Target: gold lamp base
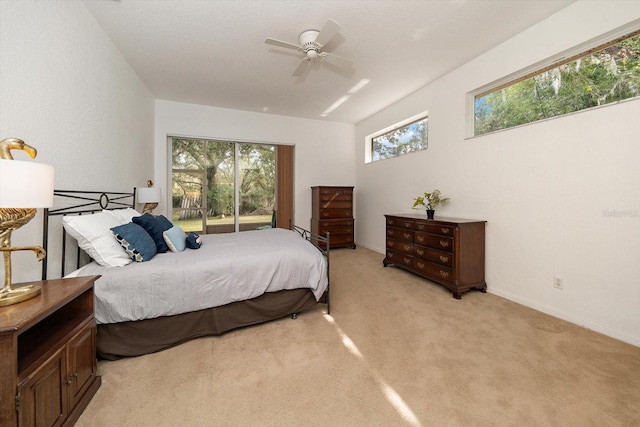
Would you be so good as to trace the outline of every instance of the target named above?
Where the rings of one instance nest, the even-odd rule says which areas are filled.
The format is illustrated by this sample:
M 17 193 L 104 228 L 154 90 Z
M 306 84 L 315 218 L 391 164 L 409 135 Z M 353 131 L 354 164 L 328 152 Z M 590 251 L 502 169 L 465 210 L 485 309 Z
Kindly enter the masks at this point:
M 41 285 L 26 285 L 21 287 L 12 288 L 0 291 L 0 306 L 5 306 L 15 304 L 33 298 L 41 293 Z

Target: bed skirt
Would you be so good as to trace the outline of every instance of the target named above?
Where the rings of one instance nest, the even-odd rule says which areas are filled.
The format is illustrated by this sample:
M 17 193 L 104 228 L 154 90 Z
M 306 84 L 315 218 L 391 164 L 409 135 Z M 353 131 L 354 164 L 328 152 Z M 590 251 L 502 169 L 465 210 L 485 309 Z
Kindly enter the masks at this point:
M 318 303 L 310 289 L 295 289 L 268 293 L 249 300 L 231 303 L 223 306 L 182 314 L 138 321 L 109 324 L 98 324 L 97 329 L 97 354 L 100 359 L 114 360 L 124 357 L 138 356 L 163 350 L 177 345 L 198 337 L 221 334 L 234 329 L 281 318 L 310 309 Z

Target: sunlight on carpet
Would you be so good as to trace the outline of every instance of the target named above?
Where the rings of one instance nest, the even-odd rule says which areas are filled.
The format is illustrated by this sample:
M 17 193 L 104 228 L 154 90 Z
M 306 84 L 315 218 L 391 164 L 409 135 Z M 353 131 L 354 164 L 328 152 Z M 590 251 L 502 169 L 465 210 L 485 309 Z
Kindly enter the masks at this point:
M 415 414 L 393 387 L 391 387 L 377 371 L 369 366 L 365 358 L 351 339 L 342 330 L 336 323 L 334 318 L 327 314 L 324 314 L 324 318 L 333 326 L 340 337 L 344 346 L 354 355 L 366 364 L 370 373 L 381 389 L 385 397 L 402 418 L 412 426 L 417 427 L 423 427 Z

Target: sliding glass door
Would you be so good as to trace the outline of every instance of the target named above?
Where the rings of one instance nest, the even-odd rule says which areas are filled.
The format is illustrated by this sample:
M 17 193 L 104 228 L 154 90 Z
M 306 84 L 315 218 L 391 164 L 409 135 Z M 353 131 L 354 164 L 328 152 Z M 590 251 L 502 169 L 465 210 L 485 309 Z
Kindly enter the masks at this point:
M 271 224 L 275 201 L 275 157 L 276 145 L 254 144 L 217 140 L 182 138 L 170 138 L 172 157 L 172 222 L 187 231 L 193 231 L 201 233 L 225 233 L 257 229 Z

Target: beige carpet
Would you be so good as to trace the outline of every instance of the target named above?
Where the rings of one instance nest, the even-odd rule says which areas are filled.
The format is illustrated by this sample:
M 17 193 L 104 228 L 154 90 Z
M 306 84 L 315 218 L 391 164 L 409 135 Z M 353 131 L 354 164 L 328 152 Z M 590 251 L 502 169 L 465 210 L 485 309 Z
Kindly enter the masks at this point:
M 491 294 L 467 293 L 458 302 L 443 288 L 394 268 L 382 268 L 382 255 L 360 248 L 334 250 L 331 257 L 332 317 L 324 316 L 324 305 L 293 320 L 285 319 L 235 331 L 222 336 L 198 339 L 160 353 L 112 362 L 99 362 L 102 386 L 76 425 L 81 426 L 548 426 L 640 426 L 640 349 L 540 313 Z

